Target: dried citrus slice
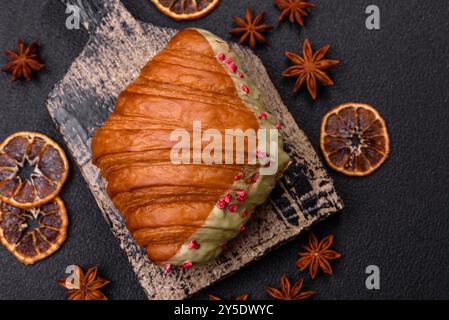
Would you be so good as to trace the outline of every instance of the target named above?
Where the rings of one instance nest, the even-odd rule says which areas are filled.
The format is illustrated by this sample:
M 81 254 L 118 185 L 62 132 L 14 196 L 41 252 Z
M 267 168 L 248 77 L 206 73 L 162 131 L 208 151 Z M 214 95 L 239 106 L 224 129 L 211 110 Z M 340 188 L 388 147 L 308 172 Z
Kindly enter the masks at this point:
M 337 107 L 326 114 L 322 122 L 320 143 L 321 149 L 328 164 L 334 169 L 347 175 L 354 176 L 365 176 L 371 174 L 374 170 L 378 169 L 387 158 L 390 150 L 390 141 L 386 125 L 384 120 L 374 108 L 366 104 L 356 103 L 348 103 Z
M 68 162 L 64 152 L 59 145 L 46 136 L 38 133 L 28 132 L 18 132 L 7 138 L 0 146 L 0 200 L 20 208 L 29 208 L 41 205 L 54 198 L 60 191 L 68 175 Z
M 49 256 L 59 249 L 59 248 L 66 239 L 68 222 L 67 213 L 63 202 L 58 196 L 40 207 L 36 207 L 29 209 L 20 209 L 4 202 L 0 202 L 0 239 L 3 245 L 20 261 L 25 264 L 32 264 Z
M 176 20 L 191 20 L 198 19 L 208 14 L 216 8 L 221 0 L 151 0 L 160 11 L 164 14 Z

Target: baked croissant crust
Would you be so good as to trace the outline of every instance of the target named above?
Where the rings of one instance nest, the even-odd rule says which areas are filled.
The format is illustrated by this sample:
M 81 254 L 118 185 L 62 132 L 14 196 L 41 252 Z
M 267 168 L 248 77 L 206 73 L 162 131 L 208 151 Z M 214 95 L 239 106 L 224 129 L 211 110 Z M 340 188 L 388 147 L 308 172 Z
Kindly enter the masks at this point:
M 177 33 L 163 50 L 144 66 L 138 78 L 120 94 L 114 110 L 102 127 L 97 130 L 92 141 L 93 160 L 108 183 L 107 191 L 115 205 L 124 216 L 129 230 L 137 242 L 146 249 L 149 257 L 154 263 L 189 267 L 193 264 L 205 263 L 217 258 L 225 244 L 243 230 L 255 207 L 265 202 L 280 175 L 289 161 L 280 136 L 277 141 L 276 159 L 271 159 L 267 152 L 263 157 L 259 153 L 256 163 L 211 163 L 172 163 L 172 148 L 180 141 L 174 141 L 171 137 L 175 129 L 184 128 L 191 134 L 196 123 L 201 123 L 201 130 L 214 129 L 224 135 L 227 128 L 246 130 L 270 129 L 279 128 L 276 119 L 265 110 L 261 94 L 243 70 L 238 58 L 229 45 L 221 39 L 206 31 L 198 29 L 187 29 Z M 276 169 L 271 175 L 261 175 L 261 169 L 276 165 Z M 235 149 L 230 152 L 233 161 L 239 148 L 234 143 Z M 194 149 L 195 136 L 189 148 Z M 199 143 L 203 147 L 208 144 L 203 140 Z M 249 149 L 244 158 L 249 159 L 250 153 Z M 223 154 L 229 156 L 228 149 Z

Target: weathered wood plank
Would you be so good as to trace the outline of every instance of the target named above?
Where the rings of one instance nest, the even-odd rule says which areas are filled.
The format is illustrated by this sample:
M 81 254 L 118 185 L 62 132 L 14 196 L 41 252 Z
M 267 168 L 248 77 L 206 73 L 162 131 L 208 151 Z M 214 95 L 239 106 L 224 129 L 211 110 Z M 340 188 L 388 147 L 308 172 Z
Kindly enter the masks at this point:
M 253 221 L 246 232 L 233 241 L 231 249 L 209 266 L 197 266 L 185 271 L 179 271 L 166 275 L 149 261 L 143 249 L 137 245 L 126 228 L 122 217 L 115 207 L 105 191 L 105 182 L 91 161 L 90 141 L 95 129 L 101 125 L 113 108 L 118 95 L 137 75 L 143 65 L 163 48 L 176 31 L 138 22 L 126 10 L 118 0 L 112 0 L 86 8 L 85 17 L 91 38 L 81 54 L 73 63 L 62 81 L 57 84 L 49 96 L 47 106 L 52 117 L 57 125 L 104 215 L 136 273 L 141 284 L 150 299 L 182 299 L 234 272 L 253 260 L 261 257 L 270 250 L 294 237 L 317 221 L 323 219 L 341 209 L 343 205 L 335 191 L 332 180 L 328 176 L 307 138 L 286 108 L 260 60 L 249 50 L 236 45 L 232 45 L 242 59 L 247 71 L 264 93 L 267 104 L 283 123 L 289 153 L 294 161 L 272 194 L 268 203 L 257 210 Z

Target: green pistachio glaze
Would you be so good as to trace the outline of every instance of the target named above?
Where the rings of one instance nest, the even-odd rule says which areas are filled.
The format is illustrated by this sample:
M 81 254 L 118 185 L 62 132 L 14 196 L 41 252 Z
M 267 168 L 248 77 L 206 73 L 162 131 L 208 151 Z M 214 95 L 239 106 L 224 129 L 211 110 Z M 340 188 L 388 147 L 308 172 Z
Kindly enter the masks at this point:
M 188 260 L 196 264 L 203 264 L 214 260 L 222 251 L 222 245 L 237 236 L 240 231 L 241 226 L 247 222 L 256 207 L 264 203 L 273 189 L 280 174 L 286 167 L 289 161 L 289 156 L 283 151 L 283 140 L 279 133 L 278 143 L 277 172 L 272 175 L 260 175 L 260 169 L 254 165 L 254 172 L 258 177 L 256 183 L 248 184 L 243 180 L 235 181 L 228 193 L 232 193 L 236 190 L 247 190 L 246 200 L 242 203 L 238 202 L 234 197 L 231 204 L 238 204 L 238 211 L 233 213 L 215 206 L 204 223 L 182 246 L 175 256 L 166 262 L 173 265 L 180 265 Z M 239 70 L 234 74 L 223 62 L 223 67 L 231 77 L 234 82 L 239 96 L 247 107 L 254 112 L 256 118 L 261 111 L 266 111 L 261 93 L 244 71 L 240 60 L 228 43 L 208 31 L 195 29 L 205 37 L 216 55 L 223 53 L 227 58 L 231 58 Z M 259 128 L 274 129 L 276 122 L 275 117 L 267 113 L 268 119 L 259 121 Z M 194 240 L 201 246 L 197 249 L 188 249 L 190 240 Z M 249 94 L 243 92 L 242 85 L 246 85 L 249 89 Z M 247 210 L 247 216 L 242 218 L 242 211 Z M 244 78 L 238 77 L 238 72 L 243 72 Z M 276 165 L 276 159 L 272 159 L 272 165 Z M 268 146 L 269 134 L 266 141 Z

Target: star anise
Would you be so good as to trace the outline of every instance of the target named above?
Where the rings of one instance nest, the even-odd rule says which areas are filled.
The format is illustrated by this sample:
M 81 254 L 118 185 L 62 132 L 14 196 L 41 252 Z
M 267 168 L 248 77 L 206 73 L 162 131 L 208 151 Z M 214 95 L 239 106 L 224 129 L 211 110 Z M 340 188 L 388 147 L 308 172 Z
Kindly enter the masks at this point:
M 263 21 L 265 17 L 265 11 L 255 17 L 254 19 L 250 8 L 248 6 L 245 13 L 244 19 L 238 17 L 234 17 L 234 22 L 238 27 L 231 30 L 230 33 L 234 36 L 239 36 L 240 38 L 239 43 L 242 44 L 248 41 L 250 49 L 251 47 L 253 50 L 257 43 L 257 42 L 264 43 L 267 41 L 263 33 L 273 28 L 273 26 L 268 24 L 264 24 Z
M 300 26 L 304 25 L 303 17 L 308 16 L 308 9 L 316 8 L 314 4 L 308 2 L 308 0 L 276 0 L 275 3 L 281 11 L 281 15 L 279 17 L 279 21 L 283 21 L 287 16 L 292 24 L 295 20 Z
M 243 294 L 239 296 L 238 296 L 233 299 L 229 299 L 232 300 L 237 300 L 241 301 L 248 300 L 249 296 L 248 294 Z M 209 294 L 209 300 L 224 300 L 218 296 L 211 294 Z
M 313 99 L 316 100 L 317 95 L 318 83 L 327 86 L 332 86 L 334 83 L 325 71 L 336 66 L 341 61 L 335 60 L 323 59 L 330 47 L 330 44 L 313 53 L 309 40 L 306 38 L 303 48 L 303 56 L 288 51 L 284 53 L 291 61 L 294 65 L 284 71 L 282 75 L 285 77 L 298 77 L 294 89 L 295 92 L 299 91 L 305 83 L 308 90 Z
M 280 280 L 281 288 L 279 289 L 274 288 L 270 287 L 267 288 L 267 293 L 275 299 L 280 300 L 304 300 L 310 298 L 317 293 L 313 291 L 309 291 L 301 292 L 303 284 L 303 279 L 301 278 L 292 286 L 287 276 L 283 275 Z
M 89 268 L 85 275 L 83 271 L 80 267 L 77 267 L 73 279 L 64 279 L 58 280 L 58 284 L 69 290 L 68 291 L 69 295 L 69 300 L 108 300 L 108 298 L 99 290 L 111 282 L 111 281 L 98 277 L 96 267 Z
M 32 71 L 39 71 L 44 68 L 44 65 L 40 63 L 38 51 L 39 51 L 38 43 L 33 42 L 27 48 L 23 40 L 18 40 L 18 52 L 7 50 L 3 53 L 11 60 L 6 64 L 5 64 L 1 70 L 12 74 L 12 80 L 15 81 L 19 79 L 24 78 L 28 80 L 32 80 Z
M 335 251 L 329 249 L 333 242 L 333 236 L 329 235 L 324 238 L 319 242 L 316 237 L 312 232 L 309 236 L 309 241 L 308 245 L 302 247 L 307 251 L 305 252 L 299 253 L 300 259 L 296 262 L 296 266 L 302 271 L 309 268 L 309 273 L 313 280 L 316 276 L 319 268 L 321 268 L 325 274 L 332 274 L 332 269 L 329 261 L 335 260 L 341 258 L 341 254 Z

